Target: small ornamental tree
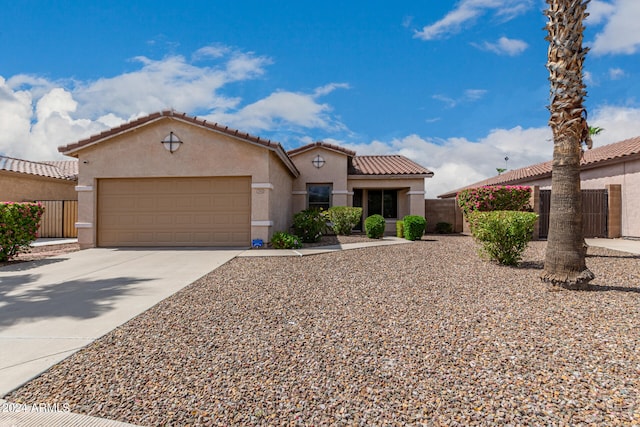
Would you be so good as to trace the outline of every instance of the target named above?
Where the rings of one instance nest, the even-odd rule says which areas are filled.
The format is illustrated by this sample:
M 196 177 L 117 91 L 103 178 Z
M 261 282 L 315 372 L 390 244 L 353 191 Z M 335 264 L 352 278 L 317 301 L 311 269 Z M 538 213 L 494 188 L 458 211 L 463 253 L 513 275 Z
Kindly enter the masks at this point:
M 484 186 L 473 188 L 460 191 L 456 196 L 457 202 L 463 213 L 467 219 L 471 212 L 476 211 L 486 212 L 500 210 L 523 211 L 531 211 L 530 204 L 531 188 L 526 186 Z
M 14 257 L 21 252 L 28 252 L 30 249 L 30 244 L 36 240 L 40 220 L 44 211 L 44 207 L 39 203 L 28 203 L 0 202 L 0 261 L 6 261 Z

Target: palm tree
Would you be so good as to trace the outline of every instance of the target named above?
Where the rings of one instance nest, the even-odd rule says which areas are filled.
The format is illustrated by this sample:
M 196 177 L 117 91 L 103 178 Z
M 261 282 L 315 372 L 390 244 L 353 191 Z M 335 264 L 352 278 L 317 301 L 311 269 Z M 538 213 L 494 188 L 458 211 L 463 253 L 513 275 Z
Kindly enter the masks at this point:
M 586 8 L 590 0 L 545 0 L 549 8 L 544 12 L 548 18 L 546 39 L 549 43 L 547 68 L 550 74 L 550 116 L 549 125 L 553 133 L 554 143 L 549 231 L 544 267 L 541 279 L 555 287 L 562 287 L 570 289 L 584 289 L 595 276 L 586 266 L 585 258 L 587 247 L 584 241 L 582 218 L 582 200 L 580 184 L 580 162 L 582 155 L 582 144 L 591 149 L 591 137 L 586 118 L 586 110 L 583 105 L 586 89 L 582 77 L 583 63 L 588 49 L 582 47 L 584 27 L 583 22 L 587 15 Z

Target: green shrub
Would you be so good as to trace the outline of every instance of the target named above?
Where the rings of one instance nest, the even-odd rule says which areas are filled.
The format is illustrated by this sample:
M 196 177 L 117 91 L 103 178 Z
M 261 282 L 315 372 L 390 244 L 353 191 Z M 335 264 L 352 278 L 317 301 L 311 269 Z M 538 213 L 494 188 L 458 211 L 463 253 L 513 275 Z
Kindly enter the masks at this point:
M 284 232 L 277 232 L 272 235 L 271 242 L 273 249 L 297 249 L 302 247 L 302 243 L 300 237 Z
M 5 261 L 10 259 L 22 252 L 28 252 L 30 249 L 30 244 L 36 240 L 40 220 L 44 212 L 44 208 L 41 204 L 31 203 L 0 202 L 0 261 Z
M 453 232 L 453 225 L 447 222 L 437 222 L 435 228 L 437 233 L 442 234 L 448 234 Z
M 385 230 L 386 222 L 383 216 L 378 214 L 374 214 L 365 219 L 365 229 L 367 237 L 377 239 L 381 238 L 384 234 Z
M 469 222 L 472 234 L 481 245 L 481 253 L 503 265 L 516 265 L 521 259 L 523 253 L 527 246 L 528 242 L 531 238 L 538 215 L 531 212 L 507 211 L 479 212 L 470 213 Z
M 293 218 L 293 230 L 295 234 L 301 238 L 302 242 L 312 243 L 319 240 L 326 228 L 327 216 L 326 212 L 318 209 L 306 209 L 295 214 Z
M 352 230 L 360 221 L 362 214 L 362 207 L 333 206 L 327 211 L 329 220 L 333 223 L 332 228 L 335 233 L 339 235 L 350 235 Z
M 457 202 L 466 218 L 472 211 L 494 211 L 498 210 L 511 211 L 528 211 L 531 209 L 529 204 L 531 193 L 531 188 L 526 186 L 484 186 L 473 188 L 460 191 L 456 196 Z
M 402 220 L 398 220 L 397 222 L 396 220 L 396 237 L 400 238 L 404 238 L 404 224 Z
M 416 215 L 408 215 L 403 218 L 404 236 L 405 239 L 413 241 L 416 240 L 420 240 L 425 230 L 426 225 L 426 221 L 424 217 Z

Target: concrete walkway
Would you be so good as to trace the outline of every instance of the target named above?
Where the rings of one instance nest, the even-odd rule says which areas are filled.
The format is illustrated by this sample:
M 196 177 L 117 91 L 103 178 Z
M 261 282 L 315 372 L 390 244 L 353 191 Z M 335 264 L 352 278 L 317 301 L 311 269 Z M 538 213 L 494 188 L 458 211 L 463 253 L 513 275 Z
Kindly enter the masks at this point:
M 626 252 L 634 254 L 640 254 L 640 240 L 620 239 L 589 238 L 591 239 L 585 239 L 586 243 L 590 246 L 601 247 L 619 251 Z

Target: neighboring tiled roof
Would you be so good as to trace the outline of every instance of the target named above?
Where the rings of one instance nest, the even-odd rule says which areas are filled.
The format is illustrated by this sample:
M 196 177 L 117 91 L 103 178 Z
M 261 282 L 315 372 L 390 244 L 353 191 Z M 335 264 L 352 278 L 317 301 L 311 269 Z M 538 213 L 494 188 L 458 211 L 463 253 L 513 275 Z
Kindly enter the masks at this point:
M 434 176 L 432 172 L 407 158 L 400 155 L 375 155 L 371 156 L 357 156 L 353 157 L 348 173 L 351 175 L 417 175 Z
M 166 118 L 171 118 L 204 127 L 211 130 L 219 132 L 253 143 L 262 145 L 276 152 L 283 162 L 285 162 L 293 174 L 298 177 L 299 172 L 280 144 L 267 139 L 263 139 L 244 132 L 214 123 L 210 123 L 205 119 L 201 119 L 171 110 L 165 110 L 165 111 L 153 113 L 102 132 L 74 143 L 58 147 L 58 151 L 71 156 L 81 149 L 109 138 L 123 133 L 151 122 Z
M 352 157 L 356 155 L 355 151 L 350 150 L 339 146 L 319 141 L 294 149 L 290 150 L 287 153 L 288 155 L 293 156 L 312 149 L 318 147 L 320 147 L 342 153 Z
M 0 156 L 0 170 L 19 173 L 41 176 L 51 178 L 66 180 L 77 180 L 78 170 L 78 162 L 74 160 L 68 161 L 48 161 L 38 162 L 12 158 L 4 156 Z
M 614 162 L 624 161 L 632 157 L 640 157 L 640 136 L 614 143 L 606 145 L 585 151 L 581 163 L 581 170 L 590 169 Z M 446 198 L 453 197 L 460 191 L 466 189 L 489 185 L 501 185 L 525 183 L 525 182 L 550 176 L 552 169 L 552 161 L 540 163 L 509 171 L 499 175 L 495 176 L 438 196 L 440 198 Z

